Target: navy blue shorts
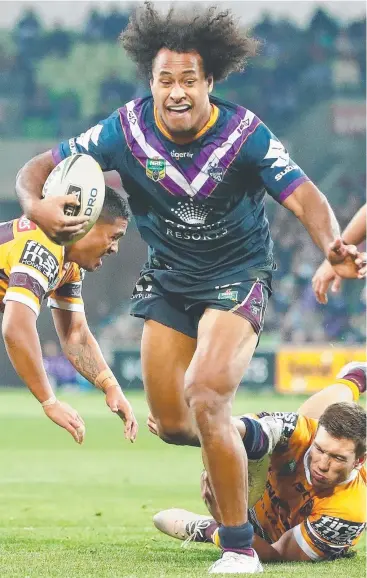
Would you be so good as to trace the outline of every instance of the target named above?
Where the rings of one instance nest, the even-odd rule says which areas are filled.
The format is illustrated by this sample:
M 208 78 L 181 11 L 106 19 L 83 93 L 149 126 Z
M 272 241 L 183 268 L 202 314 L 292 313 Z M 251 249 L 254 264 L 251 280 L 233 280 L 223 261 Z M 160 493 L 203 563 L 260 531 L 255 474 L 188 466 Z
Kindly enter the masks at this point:
M 271 294 L 271 279 L 254 279 L 223 285 L 219 285 L 208 288 L 191 291 L 190 295 L 184 294 L 170 293 L 162 289 L 158 283 L 154 281 L 154 276 L 146 274 L 142 276 L 137 282 L 131 298 L 131 315 L 147 320 L 151 319 L 193 338 L 197 338 L 198 324 L 204 312 L 207 308 L 229 311 L 249 321 L 258 336 L 263 328 L 265 313 L 268 301 Z

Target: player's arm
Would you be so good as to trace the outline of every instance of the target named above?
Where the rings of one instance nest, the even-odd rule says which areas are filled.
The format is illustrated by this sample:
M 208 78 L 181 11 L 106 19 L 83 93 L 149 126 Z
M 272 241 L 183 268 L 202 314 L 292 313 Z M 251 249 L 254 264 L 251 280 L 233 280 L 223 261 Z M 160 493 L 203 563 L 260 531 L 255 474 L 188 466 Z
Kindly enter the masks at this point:
M 332 291 L 337 293 L 341 285 L 341 280 L 327 259 L 322 263 L 318 268 L 312 280 L 312 284 L 317 300 L 324 305 L 328 302 L 327 294 L 330 284 L 332 284 Z M 366 240 L 366 230 L 367 206 L 365 203 L 359 210 L 349 223 L 343 233 L 342 236 L 344 243 L 357 245 Z M 367 254 L 362 252 L 356 261 L 357 265 L 363 266 L 359 271 L 358 277 L 361 278 L 365 276 L 367 272 L 366 261 Z
M 16 192 L 19 201 L 27 217 L 34 222 L 52 239 L 57 242 L 64 242 L 81 232 L 84 224 L 88 219 L 84 217 L 73 217 L 65 216 L 63 211 L 65 204 L 79 204 L 76 198 L 70 203 L 72 196 L 51 197 L 41 200 L 42 188 L 48 176 L 55 166 L 64 159 L 76 153 L 87 154 L 93 157 L 99 164 L 103 171 L 113 170 L 119 168 L 117 158 L 121 159 L 121 152 L 125 143 L 118 111 L 106 119 L 79 136 L 63 142 L 55 148 L 33 158 L 20 169 L 16 181 Z
M 256 128 L 246 140 L 241 152 L 246 168 L 249 164 L 251 169 L 256 171 L 268 193 L 278 202 L 295 214 L 305 227 L 315 243 L 323 252 L 336 271 L 341 277 L 356 278 L 362 266 L 355 263 L 358 253 L 355 246 L 343 243 L 336 218 L 326 198 L 309 179 L 301 169 L 290 157 L 289 153 L 282 144 L 263 123 L 259 123 Z
M 341 238 L 339 226 L 335 216 L 326 198 L 311 181 L 307 181 L 298 186 L 291 195 L 290 195 L 283 201 L 283 205 L 295 215 L 302 223 L 310 235 L 314 242 L 323 252 L 337 274 L 346 278 L 358 278 L 359 274 L 359 270 L 355 263 L 357 255 L 357 248 L 353 245 L 346 244 Z
M 130 404 L 124 395 L 117 381 L 105 360 L 98 344 L 90 330 L 84 312 L 53 308 L 52 313 L 55 326 L 64 354 L 77 370 L 81 374 L 89 381 L 105 393 L 106 402 L 111 411 L 118 414 L 125 423 L 125 437 L 134 443 L 137 433 L 138 425 Z
M 43 406 L 44 411 L 51 420 L 68 431 L 73 437 L 77 443 L 82 443 L 84 435 L 84 422 L 75 410 L 68 405 L 57 400 L 49 382 L 43 364 L 42 353 L 36 325 L 37 316 L 33 310 L 26 305 L 17 301 L 7 300 L 2 323 L 2 332 L 4 341 L 9 358 L 16 372 L 36 398 Z

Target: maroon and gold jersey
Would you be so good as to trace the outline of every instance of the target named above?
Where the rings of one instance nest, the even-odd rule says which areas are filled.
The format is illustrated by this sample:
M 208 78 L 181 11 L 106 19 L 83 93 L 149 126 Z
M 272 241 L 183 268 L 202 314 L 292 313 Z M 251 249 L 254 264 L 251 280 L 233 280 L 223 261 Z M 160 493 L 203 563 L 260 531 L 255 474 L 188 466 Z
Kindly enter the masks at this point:
M 283 434 L 272 455 L 266 483 L 266 488 L 262 497 L 250 511 L 250 519 L 254 526 L 255 532 L 270 543 L 274 543 L 288 530 L 293 529 L 294 536 L 299 546 L 311 559 L 334 558 L 341 556 L 358 541 L 366 523 L 366 471 L 364 467 L 360 470 L 354 469 L 346 481 L 329 490 L 315 492 L 311 480 L 309 468 L 309 458 L 310 448 L 316 433 L 318 421 L 293 413 L 276 413 L 272 414 L 283 421 Z
M 38 316 L 41 305 L 45 297 L 49 297 L 48 303 L 50 307 L 75 311 L 85 311 L 81 294 L 82 272 L 77 264 L 64 262 L 64 247 L 53 243 L 36 224 L 24 217 L 0 224 L 0 311 L 4 311 L 6 301 L 17 301 L 29 307 Z

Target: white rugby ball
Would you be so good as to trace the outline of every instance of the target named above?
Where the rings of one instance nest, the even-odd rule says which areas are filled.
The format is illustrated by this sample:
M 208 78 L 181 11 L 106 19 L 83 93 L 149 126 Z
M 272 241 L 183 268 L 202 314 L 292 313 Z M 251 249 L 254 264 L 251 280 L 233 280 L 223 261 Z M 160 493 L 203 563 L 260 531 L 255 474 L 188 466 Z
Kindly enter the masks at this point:
M 97 220 L 101 212 L 103 206 L 105 195 L 105 182 L 102 170 L 99 165 L 91 156 L 83 154 L 75 154 L 63 160 L 52 170 L 45 183 L 43 189 L 43 197 L 50 196 L 61 196 L 71 194 L 75 195 L 80 202 L 80 206 L 65 205 L 64 213 L 69 216 L 85 216 L 89 219 L 87 223 L 84 227 L 84 232 L 73 238 L 72 243 L 74 243 L 81 238 L 90 230 Z

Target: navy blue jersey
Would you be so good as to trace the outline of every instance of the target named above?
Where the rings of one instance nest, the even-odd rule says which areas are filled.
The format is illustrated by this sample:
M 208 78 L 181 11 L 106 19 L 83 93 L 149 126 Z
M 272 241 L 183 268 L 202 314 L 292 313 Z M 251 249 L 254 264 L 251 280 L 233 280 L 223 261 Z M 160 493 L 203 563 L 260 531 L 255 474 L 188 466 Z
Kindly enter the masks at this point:
M 53 152 L 56 162 L 78 152 L 91 155 L 104 171 L 115 170 L 119 173 L 130 203 L 140 234 L 150 247 L 146 270 L 154 271 L 155 278 L 168 290 L 180 292 L 210 282 L 250 278 L 253 270 L 271 271 L 274 267 L 269 227 L 264 208 L 264 198 L 266 190 L 277 202 L 282 202 L 302 183 L 309 180 L 299 167 L 292 161 L 283 145 L 251 111 L 218 98 L 211 97 L 212 112 L 210 121 L 193 141 L 185 145 L 180 145 L 172 141 L 160 125 L 155 113 L 153 98 L 148 97 L 131 101 L 85 133 L 60 144 Z

